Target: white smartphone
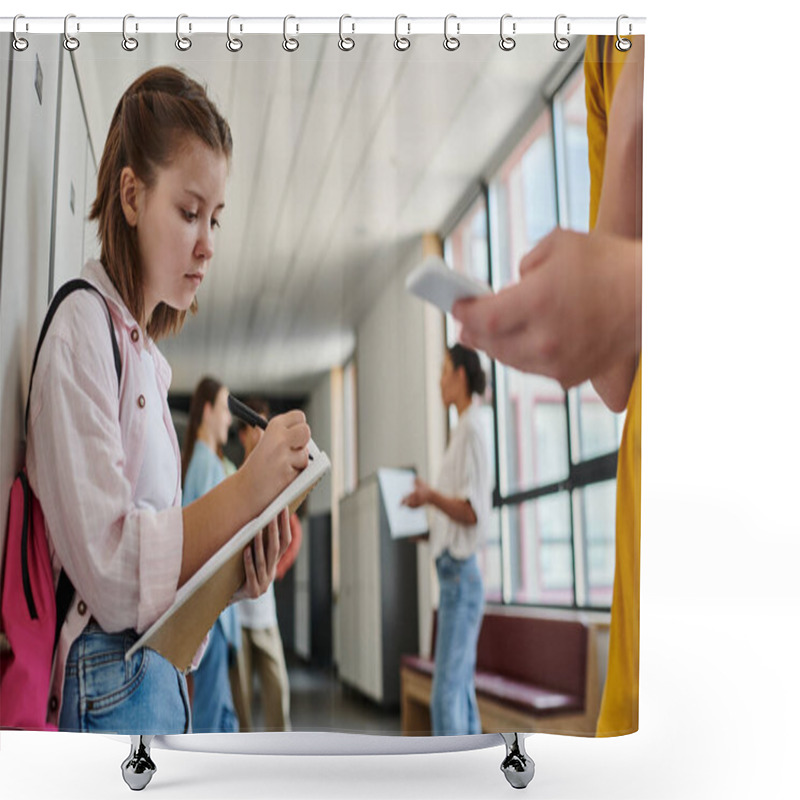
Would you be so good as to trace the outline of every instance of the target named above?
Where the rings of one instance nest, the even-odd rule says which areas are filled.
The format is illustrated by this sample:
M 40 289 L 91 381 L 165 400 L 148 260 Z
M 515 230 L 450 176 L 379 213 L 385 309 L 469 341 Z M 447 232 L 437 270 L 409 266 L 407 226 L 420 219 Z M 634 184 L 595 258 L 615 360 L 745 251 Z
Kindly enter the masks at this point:
M 429 256 L 407 276 L 405 289 L 424 300 L 433 304 L 446 313 L 450 313 L 455 300 L 488 294 L 492 292 L 491 287 L 483 282 L 456 272 L 448 267 L 439 256 Z

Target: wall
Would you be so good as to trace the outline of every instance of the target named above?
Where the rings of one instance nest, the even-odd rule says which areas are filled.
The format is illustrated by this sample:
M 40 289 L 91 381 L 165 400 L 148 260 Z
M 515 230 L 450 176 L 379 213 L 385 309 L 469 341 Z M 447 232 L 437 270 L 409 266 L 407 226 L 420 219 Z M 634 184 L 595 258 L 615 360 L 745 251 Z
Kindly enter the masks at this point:
M 405 291 L 405 277 L 422 259 L 422 241 L 420 246 L 390 277 L 384 290 L 358 328 L 356 354 L 358 373 L 358 481 L 363 481 L 381 467 L 414 467 L 424 480 L 435 480 L 440 459 L 445 447 L 444 416 L 438 391 L 438 379 L 443 351 L 442 315 Z M 422 654 L 429 651 L 435 583 L 427 544 L 420 544 L 418 552 L 419 649 Z
M 326 374 L 317 384 L 310 397 L 305 411 L 307 420 L 311 428 L 313 440 L 321 450 L 327 453 L 332 461 L 331 382 L 330 374 Z M 307 501 L 308 514 L 313 515 L 330 512 L 332 499 L 331 478 L 329 473 L 312 492 Z
M 388 279 L 386 287 L 358 328 L 356 352 L 358 372 L 358 481 L 362 481 L 381 467 L 415 466 L 423 478 L 429 477 L 427 459 L 424 347 L 424 304 L 405 291 L 405 276 L 417 262 L 417 257 L 399 268 Z

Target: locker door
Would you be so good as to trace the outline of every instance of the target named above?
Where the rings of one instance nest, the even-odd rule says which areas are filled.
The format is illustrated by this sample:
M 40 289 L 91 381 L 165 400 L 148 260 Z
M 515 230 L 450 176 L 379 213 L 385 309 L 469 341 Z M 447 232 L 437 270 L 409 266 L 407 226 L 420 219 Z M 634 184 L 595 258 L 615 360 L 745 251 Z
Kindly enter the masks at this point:
M 52 264 L 52 292 L 67 280 L 79 275 L 83 265 L 86 206 L 85 196 L 88 134 L 71 55 L 65 55 L 62 70 L 59 136 L 58 140 L 55 218 L 55 229 Z
M 48 296 L 59 63 L 62 50 L 58 36 L 31 37 L 28 49 L 20 53 L 12 49 L 9 36 L 4 36 L 0 66 L 0 83 L 7 102 L 2 107 L 3 116 L 8 109 L 5 142 L 7 152 L 5 165 L 2 251 L 0 255 L 0 519 L 5 525 L 9 487 L 22 460 L 22 427 L 30 368 L 39 328 L 45 313 Z

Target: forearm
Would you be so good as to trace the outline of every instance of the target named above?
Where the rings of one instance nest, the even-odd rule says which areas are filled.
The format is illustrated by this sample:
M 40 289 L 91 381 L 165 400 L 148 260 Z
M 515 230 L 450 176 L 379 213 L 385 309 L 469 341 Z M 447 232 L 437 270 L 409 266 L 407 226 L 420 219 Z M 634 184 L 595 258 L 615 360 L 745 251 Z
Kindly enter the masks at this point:
M 433 505 L 454 521 L 460 524 L 467 525 L 475 525 L 477 521 L 476 515 L 469 501 L 459 498 L 449 496 L 441 493 L 431 488 L 428 502 Z
M 636 354 L 628 357 L 624 360 L 605 372 L 592 378 L 591 383 L 603 402 L 612 412 L 619 413 L 625 410 L 637 368 L 639 358 Z
M 612 340 L 609 351 L 615 355 L 602 371 L 591 376 L 591 383 L 604 403 L 612 412 L 619 413 L 625 409 L 638 364 L 641 347 L 642 259 L 641 240 L 627 239 L 619 242 L 619 260 L 612 281 L 616 286 L 612 291 L 614 315 L 614 325 L 610 326 Z
M 250 492 L 242 491 L 242 485 L 248 478 L 241 470 L 220 483 L 201 497 L 183 508 L 183 544 L 181 570 L 178 585 L 182 586 L 201 566 L 243 526 L 259 513 L 261 509 L 251 508 L 244 502 L 244 498 L 252 496 Z
M 619 356 L 612 365 L 591 379 L 594 388 L 608 408 L 618 413 L 625 409 L 638 364 L 641 345 L 641 274 L 642 188 L 642 60 L 628 62 L 623 70 L 616 90 L 609 120 L 608 142 L 601 197 L 595 230 L 625 237 L 630 243 L 620 260 L 619 295 L 616 305 L 623 317 L 617 345 Z

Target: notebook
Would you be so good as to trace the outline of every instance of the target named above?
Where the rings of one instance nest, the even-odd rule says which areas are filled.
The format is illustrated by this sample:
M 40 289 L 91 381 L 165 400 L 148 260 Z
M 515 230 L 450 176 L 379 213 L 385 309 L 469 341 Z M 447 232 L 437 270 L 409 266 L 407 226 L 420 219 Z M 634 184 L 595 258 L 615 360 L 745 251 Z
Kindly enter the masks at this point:
M 294 480 L 263 512 L 244 526 L 199 569 L 178 591 L 173 603 L 125 654 L 128 659 L 140 648 L 149 647 L 157 651 L 180 670 L 188 669 L 197 650 L 216 619 L 245 579 L 243 551 L 256 535 L 286 507 L 293 513 L 330 468 L 330 459 L 311 440 L 309 444 L 309 464 Z

